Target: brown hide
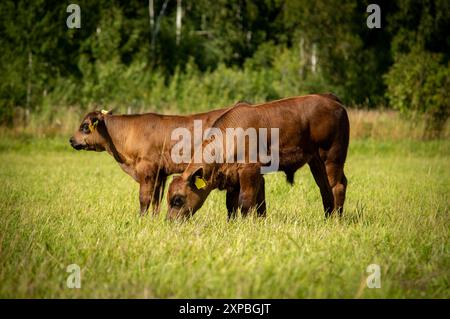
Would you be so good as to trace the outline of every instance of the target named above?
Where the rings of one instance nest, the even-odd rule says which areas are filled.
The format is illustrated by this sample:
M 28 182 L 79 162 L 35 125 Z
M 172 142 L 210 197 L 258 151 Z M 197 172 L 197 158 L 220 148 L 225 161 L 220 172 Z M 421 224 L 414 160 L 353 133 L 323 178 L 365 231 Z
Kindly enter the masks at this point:
M 171 116 L 152 113 L 137 115 L 118 115 L 106 114 L 98 111 L 87 114 L 84 118 L 79 128 L 70 139 L 70 144 L 77 150 L 85 150 L 106 151 L 113 156 L 123 170 L 137 181 L 140 185 L 139 197 L 141 215 L 145 214 L 151 201 L 154 213 L 159 212 L 161 198 L 163 194 L 166 179 L 168 175 L 183 172 L 187 164 L 177 164 L 172 161 L 170 151 L 175 141 L 171 141 L 171 134 L 174 129 L 184 127 L 192 131 L 194 120 L 202 120 L 203 129 L 208 128 L 227 108 L 202 113 L 186 116 Z
M 213 126 L 219 128 L 223 133 L 226 128 L 271 128 L 279 128 L 279 154 L 280 160 L 279 171 L 284 171 L 291 182 L 296 170 L 305 164 L 308 164 L 321 193 L 324 209 L 327 217 L 334 211 L 342 214 L 347 182 L 343 169 L 346 158 L 349 140 L 349 123 L 347 113 L 337 97 L 331 94 L 318 94 L 288 98 L 254 106 L 238 105 L 228 110 L 216 120 Z M 168 198 L 169 211 L 168 218 L 185 218 L 195 213 L 202 205 L 211 190 L 218 188 L 227 190 L 227 204 L 235 208 L 239 208 L 245 216 L 250 209 L 256 208 L 259 215 L 265 215 L 264 189 L 264 180 L 260 172 L 261 163 L 196 163 L 192 162 L 180 176 L 175 178 L 169 187 Z M 198 177 L 206 180 L 207 186 L 201 189 L 195 188 L 195 181 Z M 205 141 L 205 145 L 212 141 Z

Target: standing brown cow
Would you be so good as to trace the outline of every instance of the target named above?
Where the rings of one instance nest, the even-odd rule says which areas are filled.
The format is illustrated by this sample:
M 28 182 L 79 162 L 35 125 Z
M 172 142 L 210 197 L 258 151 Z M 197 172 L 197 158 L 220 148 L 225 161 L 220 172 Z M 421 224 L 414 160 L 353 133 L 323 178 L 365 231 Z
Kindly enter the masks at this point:
M 173 162 L 169 154 L 174 142 L 171 141 L 171 134 L 174 129 L 182 127 L 192 131 L 194 120 L 201 120 L 204 127 L 210 127 L 215 120 L 228 109 L 225 108 L 208 112 L 186 116 L 173 116 L 150 113 L 139 115 L 113 115 L 109 112 L 97 111 L 89 113 L 84 117 L 79 128 L 70 139 L 71 146 L 77 150 L 106 151 L 117 161 L 122 169 L 140 184 L 139 198 L 141 215 L 146 214 L 151 201 L 154 214 L 159 212 L 161 199 L 164 192 L 165 181 L 168 175 L 181 172 L 186 168 L 186 164 Z M 237 102 L 242 105 L 248 104 L 244 102 Z
M 292 181 L 294 172 L 307 162 L 320 190 L 326 217 L 335 211 L 342 215 L 347 183 L 343 170 L 349 142 L 349 123 L 347 113 L 337 97 L 328 93 L 289 98 L 253 106 L 239 105 L 230 109 L 217 119 L 213 126 L 225 132 L 227 128 L 262 129 L 279 128 L 279 163 L 278 170 L 286 173 L 288 180 Z M 189 217 L 201 207 L 209 193 L 216 188 L 227 190 L 227 208 L 230 204 L 229 215 L 234 216 L 236 209 L 240 208 L 244 216 L 251 209 L 256 208 L 258 215 L 265 215 L 264 188 L 264 181 L 260 168 L 264 165 L 260 162 L 230 163 L 223 159 L 222 163 L 196 163 L 192 161 L 181 176 L 175 177 L 169 187 L 168 198 L 168 219 Z M 217 140 L 210 139 L 204 143 L 204 147 L 210 143 L 217 143 Z M 246 139 L 246 150 L 250 144 Z M 227 141 L 223 140 L 221 145 L 226 145 Z

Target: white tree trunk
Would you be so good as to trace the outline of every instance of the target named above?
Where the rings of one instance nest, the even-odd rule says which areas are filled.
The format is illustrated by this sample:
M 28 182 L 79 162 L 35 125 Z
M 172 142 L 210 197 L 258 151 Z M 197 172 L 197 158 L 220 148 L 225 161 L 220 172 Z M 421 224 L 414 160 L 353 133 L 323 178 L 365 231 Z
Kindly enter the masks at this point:
M 169 0 L 165 0 L 165 1 L 163 4 L 159 14 L 156 21 L 154 29 L 152 31 L 151 47 L 151 51 L 154 52 L 155 50 L 155 46 L 156 38 L 160 28 L 160 21 L 167 7 Z
M 153 32 L 154 26 L 154 2 L 153 0 L 149 0 L 149 13 L 150 27 L 150 31 Z
M 177 0 L 176 22 L 176 44 L 179 45 L 181 38 L 182 17 L 182 0 Z
M 312 73 L 316 73 L 317 67 L 317 44 L 314 43 L 312 47 L 311 62 L 311 69 Z
M 305 42 L 303 37 L 300 38 L 299 47 L 299 57 L 300 61 L 299 66 L 299 75 L 301 79 L 304 79 L 305 63 L 305 57 L 304 42 Z
M 29 109 L 31 102 L 31 93 L 32 87 L 31 89 L 32 75 L 32 71 L 33 65 L 32 67 L 33 62 L 32 53 L 30 49 L 28 52 L 28 72 L 27 87 L 26 106 L 27 110 Z

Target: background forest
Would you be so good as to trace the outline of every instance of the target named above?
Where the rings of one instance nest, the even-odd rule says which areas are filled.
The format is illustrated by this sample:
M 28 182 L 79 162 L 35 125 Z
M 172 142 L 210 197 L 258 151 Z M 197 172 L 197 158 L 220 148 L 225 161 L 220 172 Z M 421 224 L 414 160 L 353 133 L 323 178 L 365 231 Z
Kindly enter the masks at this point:
M 66 26 L 68 1 L 23 1 L 5 0 L 0 3 L 0 121 L 5 126 L 31 125 L 33 121 L 41 126 L 60 126 L 69 113 L 78 120 L 82 113 L 93 108 L 114 108 L 121 112 L 138 112 L 189 113 L 228 105 L 240 100 L 259 102 L 295 95 L 318 92 L 335 92 L 347 105 L 359 108 L 391 108 L 399 110 L 411 120 L 425 119 L 425 136 L 434 137 L 440 134 L 449 115 L 450 2 L 446 0 L 401 1 L 378 1 L 381 11 L 381 28 L 370 29 L 366 26 L 368 1 L 298 0 L 225 1 L 189 0 L 109 1 L 76 1 L 81 9 L 81 28 L 70 29 Z

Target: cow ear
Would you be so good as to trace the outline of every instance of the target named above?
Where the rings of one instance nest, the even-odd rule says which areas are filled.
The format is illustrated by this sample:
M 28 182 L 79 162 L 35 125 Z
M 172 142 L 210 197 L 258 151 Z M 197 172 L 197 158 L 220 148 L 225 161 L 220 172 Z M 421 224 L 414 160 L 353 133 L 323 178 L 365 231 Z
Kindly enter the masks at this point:
M 108 110 L 110 111 L 102 109 L 101 112 L 102 115 L 111 115 L 113 114 L 113 110 Z
M 189 183 L 193 189 L 202 189 L 206 187 L 207 185 L 207 183 L 203 176 L 203 169 L 204 168 L 200 167 L 193 172 L 191 174 L 188 179 L 189 179 Z
M 97 123 L 100 122 L 104 121 L 105 117 L 105 116 L 112 115 L 112 111 L 102 110 L 100 111 L 94 111 L 93 114 L 90 119 L 92 123 L 97 122 Z

